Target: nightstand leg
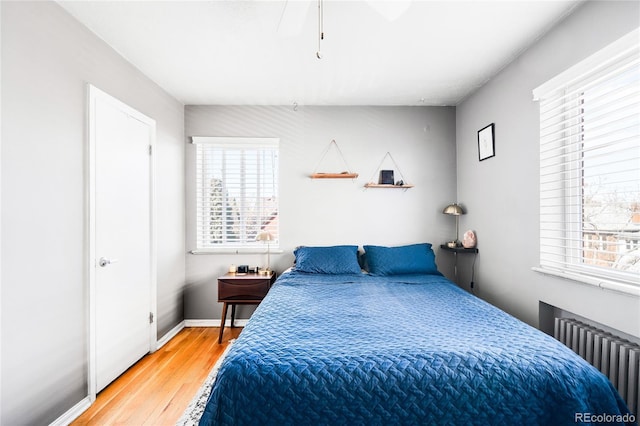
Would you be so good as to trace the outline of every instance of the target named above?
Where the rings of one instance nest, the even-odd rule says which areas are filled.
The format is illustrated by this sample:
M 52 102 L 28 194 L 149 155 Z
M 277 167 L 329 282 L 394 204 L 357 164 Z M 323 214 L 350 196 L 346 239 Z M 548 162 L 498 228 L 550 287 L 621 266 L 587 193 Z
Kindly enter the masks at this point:
M 220 344 L 222 341 L 227 312 L 227 306 L 228 306 L 226 302 L 224 302 L 223 305 L 222 317 L 221 319 L 219 335 L 218 343 Z
M 236 309 L 236 305 L 234 304 L 232 304 L 231 322 L 231 326 L 232 328 L 234 327 L 235 313 Z
M 458 284 L 458 279 L 457 262 L 458 262 L 457 255 L 459 253 L 455 252 L 454 253 L 454 271 L 455 283 Z

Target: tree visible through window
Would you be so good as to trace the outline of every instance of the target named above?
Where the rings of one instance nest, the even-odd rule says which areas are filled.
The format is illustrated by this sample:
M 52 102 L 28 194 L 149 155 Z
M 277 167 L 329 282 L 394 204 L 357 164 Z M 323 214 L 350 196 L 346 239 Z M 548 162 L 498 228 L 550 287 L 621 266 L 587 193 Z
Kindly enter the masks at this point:
M 271 233 L 276 245 L 278 240 L 278 140 L 270 138 L 237 138 L 193 137 L 196 146 L 197 234 L 197 249 L 262 247 L 262 243 L 255 241 L 258 234 L 265 231 Z

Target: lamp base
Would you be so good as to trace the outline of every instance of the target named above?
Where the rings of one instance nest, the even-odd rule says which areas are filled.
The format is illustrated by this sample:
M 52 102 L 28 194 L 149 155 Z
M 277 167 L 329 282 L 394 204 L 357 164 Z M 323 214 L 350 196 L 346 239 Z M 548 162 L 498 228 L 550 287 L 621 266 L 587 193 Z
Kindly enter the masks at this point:
M 269 275 L 271 274 L 271 270 L 267 268 L 265 269 L 261 269 L 257 272 L 261 275 Z

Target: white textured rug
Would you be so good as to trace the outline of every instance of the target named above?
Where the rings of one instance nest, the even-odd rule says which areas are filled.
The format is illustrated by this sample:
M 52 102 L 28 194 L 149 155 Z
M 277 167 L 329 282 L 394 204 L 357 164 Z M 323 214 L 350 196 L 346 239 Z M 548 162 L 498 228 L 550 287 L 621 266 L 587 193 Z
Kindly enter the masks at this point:
M 193 426 L 198 425 L 200 419 L 203 413 L 212 389 L 212 387 L 220 367 L 223 361 L 235 340 L 236 339 L 229 341 L 229 342 L 227 347 L 216 362 L 208 376 L 175 426 Z

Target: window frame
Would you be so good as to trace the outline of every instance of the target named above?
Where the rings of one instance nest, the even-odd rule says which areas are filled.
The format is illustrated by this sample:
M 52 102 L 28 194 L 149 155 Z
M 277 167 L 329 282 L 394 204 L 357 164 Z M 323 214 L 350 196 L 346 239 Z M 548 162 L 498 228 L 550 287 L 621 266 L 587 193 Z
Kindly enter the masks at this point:
M 204 207 L 203 203 L 205 187 L 202 185 L 204 161 L 200 156 L 202 151 L 208 147 L 220 150 L 226 154 L 241 151 L 242 160 L 237 168 L 240 173 L 238 177 L 241 206 L 245 202 L 247 183 L 247 162 L 244 156 L 244 150 L 261 150 L 272 151 L 271 158 L 276 164 L 268 169 L 274 174 L 272 176 L 276 201 L 275 206 L 276 217 L 279 218 L 280 214 L 279 203 L 279 155 L 280 139 L 273 137 L 225 137 L 203 136 L 191 136 L 191 142 L 195 146 L 194 167 L 195 175 L 194 188 L 195 198 L 194 202 L 195 208 L 194 228 L 195 236 L 195 249 L 191 250 L 190 254 L 217 254 L 262 253 L 267 250 L 267 243 L 259 241 L 248 241 L 245 236 L 239 241 L 231 242 L 227 241 L 216 245 L 204 245 L 203 223 L 205 212 L 201 211 Z M 274 235 L 275 239 L 268 243 L 269 249 L 273 252 L 278 252 L 280 243 L 279 226 L 276 222 Z M 266 177 L 267 169 L 262 169 L 264 162 L 258 162 L 253 169 L 258 171 L 258 178 Z M 241 220 L 241 233 L 247 232 L 243 220 Z M 228 228 L 226 221 L 223 228 Z
M 540 86 L 533 91 L 534 101 L 541 101 L 540 124 L 540 266 L 531 268 L 538 272 L 561 277 L 621 292 L 640 296 L 640 278 L 633 272 L 619 271 L 612 267 L 593 266 L 585 263 L 585 238 L 586 232 L 584 212 L 585 200 L 584 172 L 587 168 L 584 153 L 584 122 L 582 114 L 585 107 L 586 91 L 580 91 L 580 87 L 593 70 L 604 69 L 613 65 L 618 73 L 618 64 L 624 63 L 622 59 L 632 57 L 635 62 L 640 55 L 637 41 L 640 36 L 640 29 L 636 29 Z M 546 128 L 554 126 L 562 132 L 561 141 L 549 145 L 545 139 Z M 555 115 L 543 117 L 549 105 L 557 99 L 559 111 Z M 549 152 L 561 153 L 562 159 L 544 155 Z M 565 174 L 566 178 L 549 178 L 554 172 Z M 558 230 L 548 225 L 558 219 Z M 550 201 L 553 197 L 562 201 L 556 206 Z M 560 184 L 554 188 L 551 184 Z M 553 219 L 545 218 L 549 214 Z M 581 114 L 574 115 L 577 110 Z

